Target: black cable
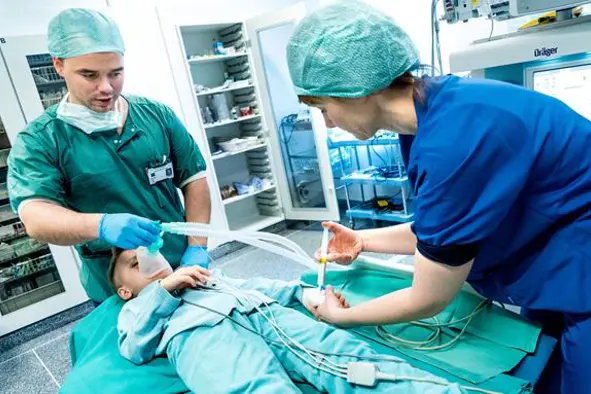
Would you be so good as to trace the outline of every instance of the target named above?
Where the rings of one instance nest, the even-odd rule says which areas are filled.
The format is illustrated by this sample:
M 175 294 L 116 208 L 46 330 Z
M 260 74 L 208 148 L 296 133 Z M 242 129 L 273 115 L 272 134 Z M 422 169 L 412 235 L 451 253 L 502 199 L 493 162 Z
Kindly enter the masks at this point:
M 443 69 L 439 36 L 439 25 L 437 19 L 437 5 L 440 0 L 432 0 L 431 5 L 431 76 L 435 76 L 436 70 L 439 74 L 443 74 Z M 436 64 L 436 56 L 439 67 L 437 70 Z
M 494 28 L 495 26 L 493 14 L 492 7 L 490 3 L 490 0 L 486 0 L 487 4 L 489 8 L 489 17 L 491 20 L 491 26 L 490 33 L 488 38 L 489 42 L 492 38 L 494 32 Z
M 431 72 L 431 76 L 434 76 L 435 60 L 435 43 L 434 22 L 434 12 L 433 12 L 437 0 L 432 0 L 431 5 L 431 64 L 432 68 Z
M 439 32 L 439 22 L 437 19 L 437 5 L 440 0 L 435 0 L 432 11 L 433 15 L 433 21 L 434 25 L 433 25 L 435 33 L 435 51 L 439 67 L 438 74 L 443 74 L 443 66 L 442 61 L 440 41 Z
M 293 125 L 297 119 L 297 114 L 291 114 L 282 118 L 280 123 L 280 127 L 282 139 L 284 144 L 288 144 L 290 142 L 294 132 Z M 292 126 L 291 131 L 288 138 L 284 139 L 285 133 L 285 128 L 288 124 Z
M 371 143 L 370 147 L 373 152 L 380 160 L 384 165 L 381 167 L 376 167 L 375 172 L 377 173 L 372 176 L 378 183 L 385 182 L 390 178 L 397 178 L 402 176 L 400 169 L 396 166 L 392 165 L 392 159 L 389 164 L 387 160 L 386 160 L 380 155 L 375 147 L 376 143 Z M 383 179 L 378 178 L 378 175 L 383 178 Z M 392 144 L 388 145 L 392 147 Z M 387 144 L 383 146 L 388 146 Z
M 376 144 L 374 143 L 373 142 L 370 146 L 374 154 L 378 157 L 385 167 L 389 166 L 388 165 L 387 161 L 378 153 L 375 147 Z
M 388 179 L 393 178 L 399 178 L 401 175 L 399 170 L 398 167 L 390 166 L 383 166 L 385 167 L 380 167 L 376 168 L 376 173 L 380 175 L 382 177 L 387 179 L 378 179 L 376 176 L 375 178 L 378 182 L 385 181 Z

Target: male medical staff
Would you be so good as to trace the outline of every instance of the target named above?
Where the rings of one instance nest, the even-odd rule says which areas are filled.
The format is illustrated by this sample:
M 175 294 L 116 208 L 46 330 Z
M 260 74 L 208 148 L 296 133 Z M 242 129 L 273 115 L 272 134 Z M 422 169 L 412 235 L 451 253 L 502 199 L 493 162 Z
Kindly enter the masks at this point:
M 418 52 L 408 35 L 390 18 L 374 8 L 357 1 L 342 1 L 322 9 L 306 17 L 297 28 L 288 45 L 287 56 L 292 79 L 301 101 L 322 110 L 327 126 L 345 129 L 360 139 L 369 139 L 381 128 L 401 133 L 401 145 L 416 203 L 415 223 L 356 232 L 334 223 L 324 224 L 335 233 L 329 245 L 328 260 L 347 264 L 363 251 L 414 255 L 415 274 L 411 287 L 347 309 L 342 307 L 331 293 L 316 310 L 317 316 L 337 324 L 352 326 L 394 323 L 425 318 L 437 314 L 454 298 L 466 280 L 485 297 L 523 307 L 526 315 L 543 323 L 546 329 L 560 337 L 560 344 L 536 392 L 561 393 L 587 393 L 591 384 L 591 163 L 591 123 L 559 100 L 510 84 L 451 76 L 421 79 L 414 73 L 420 66 Z
M 160 229 L 158 222 L 187 221 L 208 223 L 210 216 L 210 198 L 205 172 L 205 163 L 196 143 L 169 107 L 145 98 L 121 94 L 124 80 L 124 44 L 118 28 L 110 18 L 95 11 L 86 9 L 66 9 L 51 20 L 48 30 L 48 46 L 56 70 L 65 80 L 69 92 L 60 104 L 49 108 L 19 133 L 9 157 L 8 190 L 13 209 L 17 210 L 30 236 L 54 244 L 76 246 L 82 260 L 81 281 L 89 297 L 96 302 L 101 302 L 114 292 L 106 277 L 112 246 L 130 249 L 149 245 L 159 239 Z M 188 239 L 165 235 L 163 254 L 171 261 L 179 261 L 183 264 L 207 265 L 206 239 L 200 238 Z M 178 194 L 177 187 L 184 193 L 186 214 Z

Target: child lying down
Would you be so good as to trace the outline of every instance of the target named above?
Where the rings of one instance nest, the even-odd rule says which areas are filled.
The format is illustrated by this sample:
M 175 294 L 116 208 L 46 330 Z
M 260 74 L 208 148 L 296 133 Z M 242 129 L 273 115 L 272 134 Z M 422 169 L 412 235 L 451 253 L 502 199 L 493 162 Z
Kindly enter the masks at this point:
M 351 362 L 363 361 L 375 363 L 381 372 L 405 377 L 442 380 L 393 357 L 378 355 L 365 343 L 346 331 L 315 320 L 289 307 L 303 301 L 304 289 L 300 283 L 278 281 L 260 278 L 246 280 L 230 279 L 217 270 L 211 272 L 199 267 L 180 268 L 170 275 L 148 280 L 140 273 L 135 251 L 114 251 L 109 277 L 121 298 L 127 301 L 120 313 L 118 324 L 120 353 L 127 359 L 137 364 L 145 363 L 157 356 L 167 355 L 182 380 L 193 393 L 260 393 L 285 394 L 301 392 L 293 382 L 307 382 L 321 392 L 336 393 L 461 393 L 465 391 L 457 385 L 445 385 L 401 379 L 395 382 L 381 381 L 373 388 L 348 383 L 346 365 Z M 281 331 L 306 348 L 322 355 L 313 361 L 303 350 L 283 336 Z M 338 295 L 338 301 L 347 306 L 342 296 Z

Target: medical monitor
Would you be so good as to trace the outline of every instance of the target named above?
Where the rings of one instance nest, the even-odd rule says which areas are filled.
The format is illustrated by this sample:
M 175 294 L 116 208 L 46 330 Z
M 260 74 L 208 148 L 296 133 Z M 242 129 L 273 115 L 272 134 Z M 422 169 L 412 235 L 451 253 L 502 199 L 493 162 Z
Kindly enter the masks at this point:
M 591 58 L 582 60 L 567 62 L 554 62 L 550 64 L 529 68 L 525 70 L 526 86 L 532 89 L 559 99 L 564 102 L 580 114 L 591 120 Z

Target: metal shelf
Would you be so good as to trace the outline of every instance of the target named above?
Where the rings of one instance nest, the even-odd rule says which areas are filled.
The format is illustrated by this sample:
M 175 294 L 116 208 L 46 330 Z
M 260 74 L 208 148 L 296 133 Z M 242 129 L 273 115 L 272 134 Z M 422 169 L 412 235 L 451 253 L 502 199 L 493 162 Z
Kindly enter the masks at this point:
M 207 56 L 190 59 L 188 61 L 189 64 L 206 64 L 210 63 L 221 62 L 227 60 L 238 58 L 242 57 L 247 56 L 247 53 L 242 53 L 238 54 L 232 55 L 227 55 Z
M 10 235 L 3 238 L 0 238 L 0 242 L 4 243 L 18 239 L 26 237 L 28 237 L 28 234 L 25 232 L 21 233 L 17 233 L 15 232 Z
M 253 150 L 264 148 L 266 147 L 266 143 L 262 143 L 252 146 L 250 146 L 246 148 L 236 151 L 220 153 L 221 154 L 212 155 L 212 160 L 217 160 L 236 155 L 247 152 Z
M 398 177 L 392 178 L 386 178 L 375 173 L 364 173 L 356 171 L 348 175 L 341 177 L 341 181 L 351 184 L 363 184 L 372 185 L 377 184 L 385 186 L 405 186 L 408 180 L 407 176 Z
M 11 147 L 7 147 L 9 148 L 0 149 L 0 166 L 3 167 L 7 167 L 7 162 Z
M 224 205 L 228 205 L 254 196 L 269 190 L 273 189 L 276 187 L 273 183 L 259 190 L 246 194 L 240 195 L 223 200 L 222 201 Z
M 8 197 L 8 192 L 6 183 L 0 183 L 0 204 L 7 204 L 9 196 Z
M 295 154 L 291 154 L 290 157 L 292 159 L 299 159 L 318 160 L 318 156 L 317 153 L 316 148 L 312 148 L 314 149 L 307 149 Z
M 379 220 L 391 222 L 408 222 L 413 220 L 414 213 L 409 210 L 410 200 L 406 192 L 410 186 L 404 168 L 399 148 L 400 140 L 396 134 L 387 132 L 371 139 L 362 141 L 354 139 L 350 136 L 337 134 L 332 138 L 328 138 L 328 148 L 336 150 L 340 161 L 337 170 L 342 175 L 335 178 L 339 190 L 343 189 L 347 207 L 345 216 L 349 218 L 351 226 L 355 226 L 354 219 L 360 219 Z M 398 189 L 394 196 L 401 195 L 402 201 L 401 209 L 394 207 L 395 210 L 385 210 L 366 203 L 373 199 L 377 199 L 380 194 L 378 188 L 383 186 Z M 378 146 L 395 148 L 391 160 L 391 166 L 387 165 L 385 161 L 373 147 Z M 352 201 L 350 187 L 353 185 L 357 186 L 361 199 L 360 205 Z M 373 154 L 384 163 L 383 171 L 377 171 Z M 366 163 L 360 160 L 360 153 L 365 153 Z M 345 157 L 351 162 L 345 163 Z M 350 157 L 344 156 L 346 152 Z M 372 189 L 368 191 L 368 186 Z
M 24 258 L 29 257 L 27 258 L 41 257 L 42 254 L 45 254 L 50 253 L 49 245 L 45 244 L 44 245 L 36 249 L 31 250 L 23 254 L 15 256 L 5 260 L 1 261 L 0 262 L 1 265 L 6 265 L 10 263 L 13 263 L 18 262 Z
M 214 88 L 207 91 L 196 93 L 196 96 L 200 97 L 205 96 L 221 93 L 236 91 L 244 89 L 253 88 L 254 88 L 254 85 L 250 84 L 248 84 L 248 85 L 236 87 L 232 87 L 224 89 L 220 89 L 218 90 Z
M 256 115 L 251 115 L 240 117 L 237 119 L 227 120 L 211 124 L 209 123 L 205 123 L 204 128 L 207 129 L 211 129 L 241 122 L 258 118 L 262 115 L 258 114 Z
M 390 211 L 388 212 L 378 212 L 374 209 L 353 208 L 346 211 L 346 216 L 353 219 L 364 219 L 379 220 L 395 222 L 409 222 L 413 220 L 414 215 L 411 213 L 406 214 L 403 212 Z
M 42 91 L 49 90 L 54 90 L 57 88 L 62 88 L 66 86 L 65 84 L 65 80 L 61 80 L 59 81 L 55 81 L 39 83 L 36 84 L 37 89 Z
M 334 141 L 329 138 L 328 141 L 328 148 L 333 149 L 341 147 L 346 147 L 369 146 L 378 146 L 399 145 L 399 138 L 381 138 L 365 140 L 346 140 Z
M 20 219 L 17 214 L 14 213 L 9 205 L 4 206 L 0 207 L 0 226 L 6 225 L 14 222 L 15 221 L 19 221 Z
M 30 67 L 33 68 L 44 67 L 49 66 L 53 66 L 53 62 L 50 54 L 38 54 L 36 55 L 28 55 L 27 58 Z
M 7 225 L 0 226 L 0 242 L 6 243 L 8 241 L 27 236 L 24 224 L 18 220 L 17 222 Z
M 22 293 L 0 301 L 0 304 L 5 304 L 16 299 L 28 296 L 29 297 L 33 297 L 34 301 L 29 303 L 30 305 L 50 297 L 34 297 L 38 294 L 42 294 L 44 290 L 46 291 L 53 287 L 57 288 L 53 291 L 48 293 L 52 296 L 64 292 L 63 284 L 60 279 L 55 281 L 47 284 L 26 292 Z M 6 312 L 2 311 L 2 315 L 7 314 L 19 309 L 21 308 L 17 308 Z M 57 290 L 57 292 L 54 291 Z
M 14 277 L 3 281 L 0 278 L 0 286 L 5 285 L 22 280 L 28 278 L 32 276 L 39 275 L 57 270 L 57 269 L 56 265 L 48 267 L 35 271 L 29 273 L 18 277 Z

